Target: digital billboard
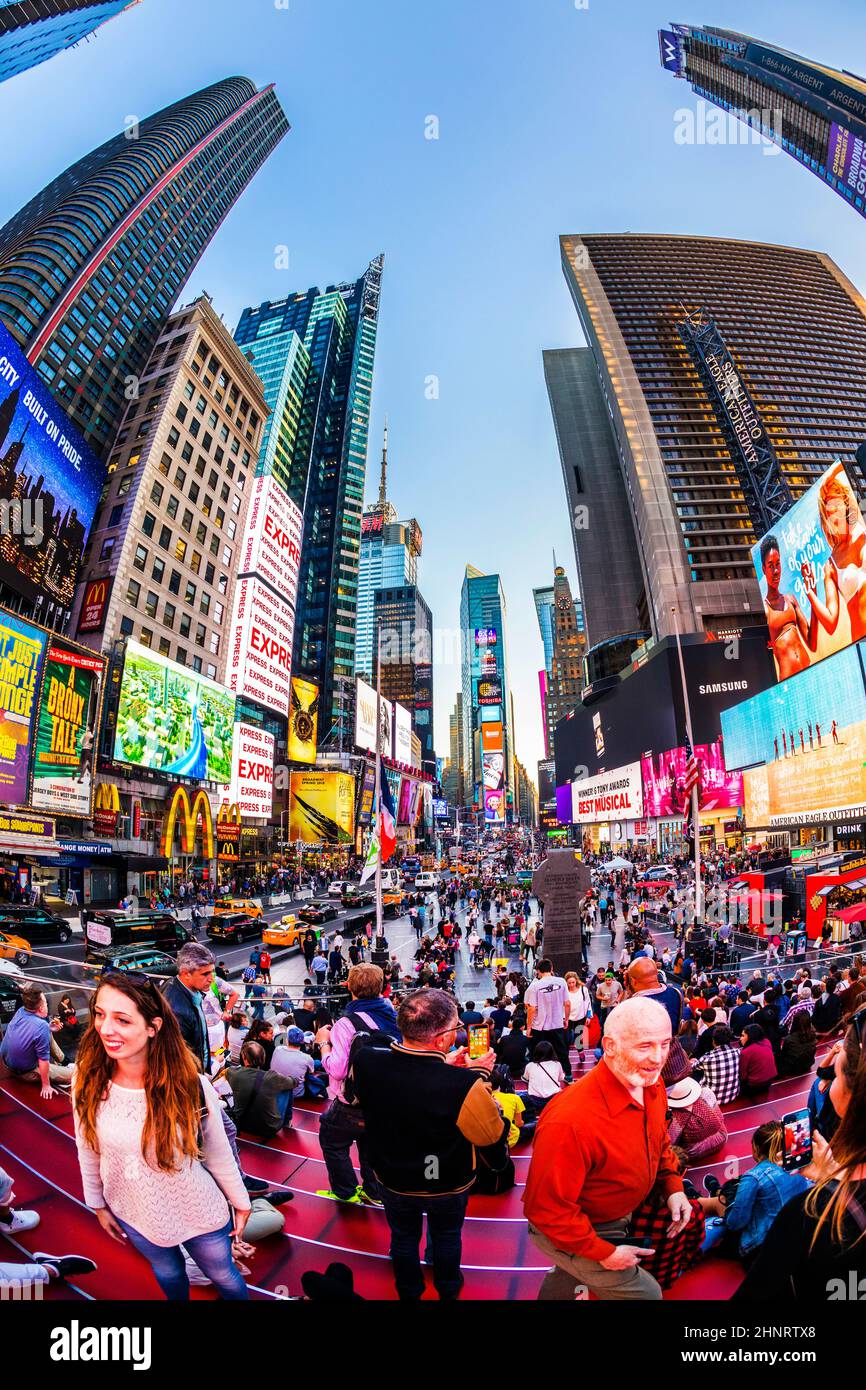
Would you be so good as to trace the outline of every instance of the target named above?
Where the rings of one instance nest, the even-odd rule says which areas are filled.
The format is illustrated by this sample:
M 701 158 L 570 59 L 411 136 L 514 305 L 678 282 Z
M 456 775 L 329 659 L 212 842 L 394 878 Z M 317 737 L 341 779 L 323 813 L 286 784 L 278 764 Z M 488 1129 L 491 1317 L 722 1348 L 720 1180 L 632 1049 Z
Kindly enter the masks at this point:
M 296 605 L 303 525 L 301 512 L 272 474 L 254 478 L 238 571 L 241 576 L 254 575 L 271 587 L 294 610 Z
M 180 776 L 226 784 L 231 782 L 235 709 L 235 696 L 226 688 L 131 641 L 127 645 L 119 702 L 114 752 L 114 760 Z
M 375 765 L 368 764 L 365 768 L 358 810 L 358 825 L 365 826 L 370 824 L 372 817 L 376 780 Z
M 433 797 L 432 802 L 432 814 L 437 819 L 447 820 L 449 817 L 449 812 L 447 800 Z
M 777 677 L 782 681 L 866 636 L 866 526 L 853 489 L 841 463 L 836 463 L 788 510 L 781 522 L 752 549 L 753 562 L 763 598 Z
M 24 805 L 27 801 L 33 727 L 47 637 L 44 632 L 3 612 L 0 616 L 0 803 L 11 805 Z
M 398 702 L 394 704 L 394 745 L 393 756 L 395 761 L 408 765 L 412 765 L 412 717 L 410 711 Z
M 45 596 L 68 614 L 75 594 L 87 531 L 91 524 L 103 484 L 105 468 L 68 420 L 3 323 L 0 322 L 0 497 L 4 523 L 0 537 L 0 580 L 29 599 Z
M 588 779 L 572 784 L 572 821 L 576 824 L 591 824 L 636 818 L 643 815 L 643 795 L 640 763 L 635 762 Z
M 294 633 L 294 609 L 256 577 L 241 577 L 236 583 L 226 672 L 228 688 L 233 694 L 250 699 L 284 716 L 290 713 L 292 648 Z
M 376 712 L 377 698 L 376 691 L 359 677 L 356 684 L 355 745 L 360 749 L 376 753 Z M 383 698 L 379 703 L 381 730 L 381 755 L 390 759 L 393 755 L 393 706 Z
M 232 781 L 222 789 L 224 803 L 237 806 L 242 817 L 269 820 L 272 813 L 274 765 L 276 741 L 274 735 L 257 726 L 237 722 L 233 729 Z
M 492 628 L 481 628 L 474 631 L 475 648 L 496 647 L 498 640 L 497 630 Z
M 484 794 L 484 815 L 486 824 L 501 824 L 505 822 L 506 814 L 506 793 L 504 789 L 497 790 L 485 789 Z
M 398 814 L 397 820 L 399 825 L 407 826 L 411 823 L 410 818 L 412 803 L 412 795 L 413 783 L 411 779 L 403 776 L 401 784 L 400 795 L 397 802 Z
M 305 763 L 315 763 L 317 743 L 318 719 L 319 689 L 316 683 L 293 676 L 291 679 L 290 710 L 287 757 L 290 762 Z
M 498 706 L 503 702 L 502 680 L 497 676 L 489 676 L 476 679 L 476 704 L 480 707 Z
M 60 640 L 51 640 L 45 656 L 41 698 L 35 731 L 30 804 L 38 810 L 87 818 L 91 815 L 95 750 L 105 663 L 101 656 L 74 648 Z
M 354 809 L 355 789 L 354 778 L 350 775 L 336 772 L 294 771 L 290 773 L 289 841 L 310 844 L 323 843 L 333 845 L 351 843 L 354 838 Z
M 503 752 L 483 752 L 482 757 L 482 777 L 484 788 L 490 790 L 500 790 L 505 784 L 505 757 Z
M 676 817 L 685 815 L 692 798 L 685 791 L 687 759 L 685 746 L 658 755 L 646 754 L 641 761 L 641 768 L 645 816 Z M 741 773 L 726 771 L 721 741 L 708 745 L 696 745 L 694 751 L 699 771 L 698 793 L 700 810 L 737 809 L 743 805 L 743 782 Z
M 482 752 L 501 752 L 504 747 L 504 740 L 503 725 L 501 721 L 481 722 L 480 733 Z
M 722 714 L 722 723 L 726 766 L 744 768 L 744 813 L 749 827 L 782 827 L 866 815 L 866 699 L 862 660 L 865 643 L 842 651 L 798 676 Z

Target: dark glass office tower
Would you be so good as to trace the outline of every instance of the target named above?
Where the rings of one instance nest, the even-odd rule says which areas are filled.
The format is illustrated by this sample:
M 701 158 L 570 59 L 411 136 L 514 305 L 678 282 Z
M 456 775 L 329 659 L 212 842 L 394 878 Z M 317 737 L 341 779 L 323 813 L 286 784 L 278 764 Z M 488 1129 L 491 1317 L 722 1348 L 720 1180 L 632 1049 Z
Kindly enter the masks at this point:
M 0 317 L 27 353 L 59 403 L 97 454 L 106 457 L 121 417 L 127 407 L 166 318 L 211 239 L 261 165 L 290 129 L 273 87 L 259 91 L 247 78 L 229 78 L 182 100 L 115 137 L 65 171 L 0 229 Z
M 673 632 L 672 607 L 677 607 L 681 630 L 716 631 L 765 620 L 749 549 L 770 527 L 764 520 L 770 490 L 796 499 L 839 457 L 862 489 L 865 475 L 854 455 L 866 436 L 866 399 L 862 387 L 866 347 L 866 302 L 827 254 L 795 248 L 716 238 L 625 234 L 562 237 L 563 270 L 593 357 L 628 500 L 628 516 L 639 555 L 652 634 L 660 638 Z M 594 641 L 592 589 L 606 580 L 603 555 L 591 576 L 580 566 L 589 640 Z M 584 485 L 590 536 L 594 528 L 594 458 L 587 455 Z M 756 488 L 755 438 L 769 461 L 762 489 Z M 578 466 L 591 438 L 575 432 L 573 460 Z M 634 629 L 634 607 L 624 612 L 621 633 Z M 711 330 L 713 348 L 701 347 L 703 328 Z M 735 427 L 737 420 L 750 422 L 747 438 Z M 626 527 L 617 545 L 630 543 Z
M 304 536 L 296 614 L 293 671 L 319 684 L 319 744 L 350 742 L 344 692 L 354 683 L 356 622 L 361 526 L 373 374 L 384 256 L 379 256 L 358 280 L 296 294 L 244 310 L 234 337 L 247 351 L 265 386 L 266 401 L 273 412 L 270 434 L 275 446 L 266 450 L 263 461 L 304 514 Z
M 661 63 L 665 70 L 689 82 L 695 93 L 733 115 L 773 141 L 843 197 L 862 216 L 866 216 L 866 79 L 743 35 L 717 27 L 677 24 L 659 32 Z
M 386 700 L 398 702 L 411 712 L 413 730 L 421 741 L 421 770 L 436 778 L 436 758 L 434 744 L 432 678 L 433 630 L 431 610 L 415 584 L 378 588 L 373 595 L 373 643 L 381 652 L 381 693 Z
M 0 0 L 0 82 L 38 65 L 90 36 L 109 19 L 137 4 L 140 0 Z

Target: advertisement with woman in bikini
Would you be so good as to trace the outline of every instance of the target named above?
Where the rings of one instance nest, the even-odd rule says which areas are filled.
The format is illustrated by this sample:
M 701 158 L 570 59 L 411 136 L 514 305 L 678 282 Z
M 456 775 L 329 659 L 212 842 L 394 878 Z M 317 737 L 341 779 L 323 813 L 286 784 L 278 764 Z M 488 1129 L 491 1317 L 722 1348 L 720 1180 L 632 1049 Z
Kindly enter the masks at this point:
M 751 551 L 762 593 L 778 680 L 783 680 L 866 636 L 866 525 L 855 493 L 841 463 L 837 462 L 802 496 L 773 531 L 764 537 Z

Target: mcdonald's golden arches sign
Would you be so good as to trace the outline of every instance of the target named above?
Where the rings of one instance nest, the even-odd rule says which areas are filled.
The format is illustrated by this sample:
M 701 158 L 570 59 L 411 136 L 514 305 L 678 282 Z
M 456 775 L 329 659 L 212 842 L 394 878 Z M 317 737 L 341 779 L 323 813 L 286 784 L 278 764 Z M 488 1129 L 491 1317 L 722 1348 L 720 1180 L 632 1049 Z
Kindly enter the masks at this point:
M 161 839 L 161 852 L 164 857 L 171 857 L 176 825 L 180 823 L 181 852 L 186 855 L 194 855 L 198 825 L 201 824 L 202 856 L 205 860 L 212 860 L 214 856 L 214 828 L 212 811 L 209 800 L 202 790 L 195 792 L 192 802 L 185 787 L 177 787 L 168 795 Z
M 241 813 L 237 803 L 232 804 L 224 803 L 220 808 L 217 818 L 216 834 L 217 846 L 217 860 L 223 862 L 238 862 L 241 836 Z

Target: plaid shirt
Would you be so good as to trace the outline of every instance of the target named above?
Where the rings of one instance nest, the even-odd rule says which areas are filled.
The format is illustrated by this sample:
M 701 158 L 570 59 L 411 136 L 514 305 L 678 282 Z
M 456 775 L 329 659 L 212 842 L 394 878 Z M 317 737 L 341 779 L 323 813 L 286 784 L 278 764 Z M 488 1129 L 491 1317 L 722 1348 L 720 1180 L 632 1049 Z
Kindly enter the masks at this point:
M 667 1231 L 672 1218 L 666 1203 L 660 1206 L 651 1194 L 635 1212 L 629 1226 L 629 1242 L 637 1246 L 652 1249 L 654 1254 L 641 1260 L 640 1267 L 648 1271 L 664 1290 L 669 1288 L 699 1257 L 706 1230 L 704 1213 L 697 1202 L 691 1202 L 692 1215 L 688 1225 L 675 1236 L 668 1236 Z
M 714 1094 L 720 1106 L 729 1103 L 738 1097 L 740 1082 L 740 1049 L 733 1045 L 714 1047 L 694 1064 L 702 1069 L 705 1084 Z
M 815 1000 L 810 997 L 808 999 L 804 999 L 792 1005 L 785 1017 L 782 1027 L 783 1032 L 790 1032 L 793 1020 L 801 1013 L 805 1013 L 812 1014 L 815 1006 Z

